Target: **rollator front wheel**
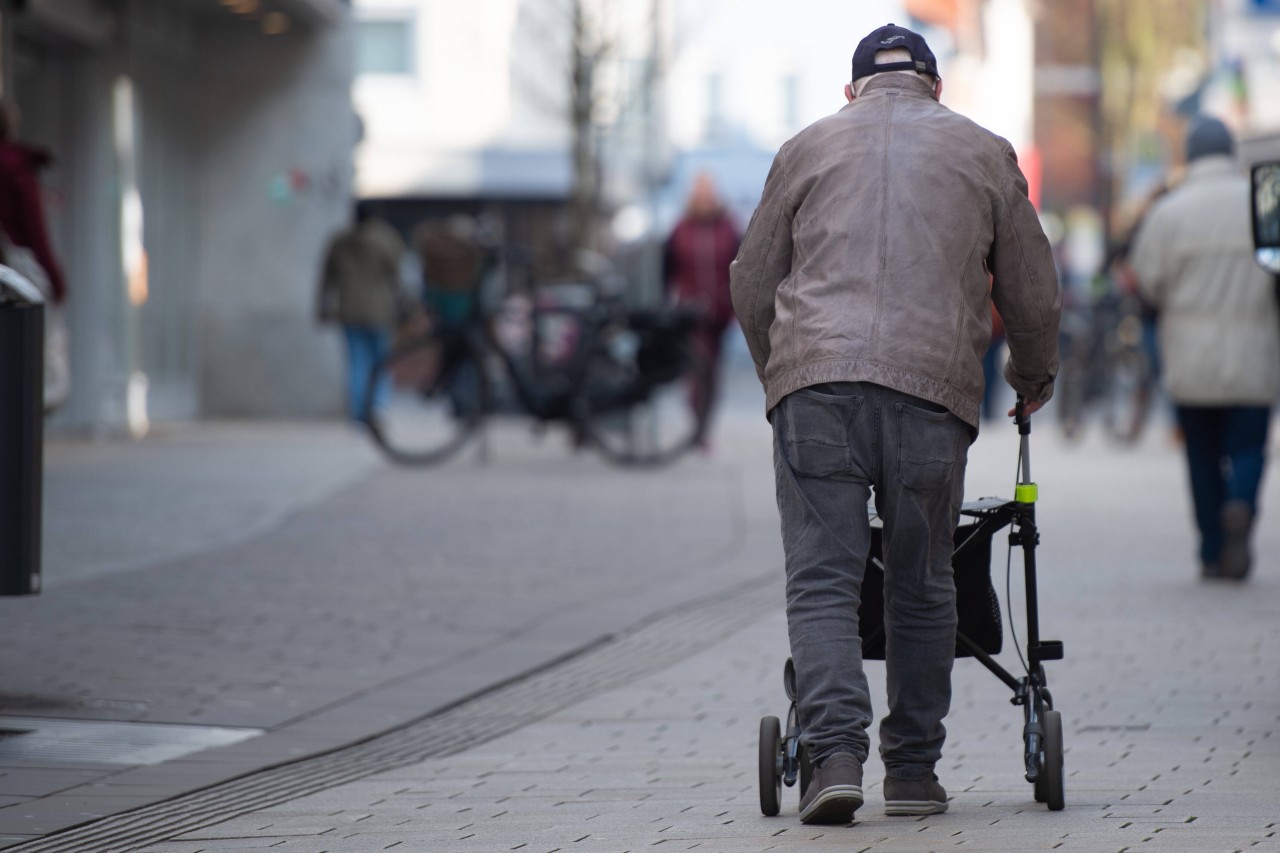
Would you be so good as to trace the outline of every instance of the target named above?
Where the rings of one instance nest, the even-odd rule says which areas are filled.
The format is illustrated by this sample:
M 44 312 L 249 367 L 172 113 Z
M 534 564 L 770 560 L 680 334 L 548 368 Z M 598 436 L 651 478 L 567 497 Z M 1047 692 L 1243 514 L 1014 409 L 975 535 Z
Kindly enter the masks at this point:
M 1045 802 L 1050 811 L 1059 811 L 1065 808 L 1065 776 L 1063 754 L 1064 750 L 1061 714 L 1055 710 L 1048 710 L 1044 713 L 1043 722 L 1044 734 L 1043 738 L 1039 772 L 1035 785 L 1035 798 L 1037 802 Z
M 782 776 L 779 766 L 782 760 L 780 720 L 773 715 L 761 718 L 759 734 L 759 791 L 761 812 L 766 816 L 774 816 L 779 815 L 782 783 Z

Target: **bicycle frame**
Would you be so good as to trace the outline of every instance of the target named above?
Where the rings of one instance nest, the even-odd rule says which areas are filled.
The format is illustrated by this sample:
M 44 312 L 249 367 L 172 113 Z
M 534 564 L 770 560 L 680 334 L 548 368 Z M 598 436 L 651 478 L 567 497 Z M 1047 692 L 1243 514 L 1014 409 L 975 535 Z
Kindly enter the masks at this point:
M 477 337 L 482 353 L 495 352 L 503 363 L 505 372 L 525 413 L 541 421 L 576 420 L 578 416 L 574 411 L 574 399 L 582 385 L 589 364 L 608 320 L 599 305 L 583 308 L 534 309 L 532 316 L 534 325 L 531 347 L 531 365 L 523 363 L 520 357 L 502 345 L 492 327 L 496 314 L 480 313 L 476 325 L 479 331 Z M 570 358 L 564 365 L 549 366 L 539 359 L 540 343 L 537 320 L 550 315 L 559 315 L 577 321 L 580 334 Z M 553 382 L 548 374 L 553 372 L 558 381 Z

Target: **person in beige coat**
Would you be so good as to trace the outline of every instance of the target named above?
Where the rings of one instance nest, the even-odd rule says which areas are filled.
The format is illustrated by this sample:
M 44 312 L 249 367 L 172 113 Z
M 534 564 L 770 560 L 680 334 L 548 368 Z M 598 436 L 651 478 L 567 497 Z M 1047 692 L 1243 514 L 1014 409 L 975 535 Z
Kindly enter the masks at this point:
M 356 226 L 335 236 L 328 247 L 320 284 L 318 314 L 321 323 L 336 323 L 342 327 L 347 351 L 347 392 L 349 417 L 354 421 L 365 420 L 367 406 L 381 406 L 389 389 L 380 387 L 370 398 L 368 383 L 374 368 L 388 350 L 402 291 L 400 273 L 405 247 L 400 235 L 390 224 L 372 215 L 365 202 L 356 205 Z
M 1249 180 L 1233 158 L 1234 141 L 1225 124 L 1203 116 L 1192 122 L 1186 139 L 1187 167 L 1185 181 L 1153 205 L 1135 239 L 1131 263 L 1142 294 L 1157 310 L 1164 385 L 1173 401 L 1183 433 L 1196 521 L 1199 531 L 1202 576 L 1244 580 L 1251 568 L 1250 537 L 1257 511 L 1271 409 L 1280 393 L 1280 315 L 1273 276 L 1255 264 L 1251 239 Z
M 800 803 L 802 823 L 848 823 L 862 801 L 862 766 L 868 754 L 871 703 L 861 655 L 858 610 L 871 537 L 867 506 L 872 490 L 883 527 L 888 714 L 879 726 L 886 814 L 917 815 L 946 811 L 947 794 L 934 773 L 946 737 L 942 720 L 949 711 L 957 613 L 950 553 L 962 499 L 968 449 L 977 432 L 984 384 L 982 360 L 991 340 L 992 299 L 1004 320 L 1010 353 L 1005 375 L 1032 413 L 1051 397 L 1057 365 L 1057 338 L 1061 301 L 1052 255 L 1009 143 L 943 106 L 936 58 L 918 33 L 891 24 L 868 35 L 856 48 L 844 108 L 801 131 L 779 150 L 731 271 L 731 297 L 764 389 L 774 436 L 774 461 L 785 558 L 788 624 L 802 737 L 817 770 Z

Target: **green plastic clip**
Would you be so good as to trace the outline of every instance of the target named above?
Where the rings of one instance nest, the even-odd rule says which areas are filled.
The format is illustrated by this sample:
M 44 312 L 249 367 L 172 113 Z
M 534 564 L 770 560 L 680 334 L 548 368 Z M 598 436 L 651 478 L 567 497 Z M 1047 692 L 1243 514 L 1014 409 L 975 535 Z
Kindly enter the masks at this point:
M 1037 502 L 1038 496 L 1038 486 L 1034 483 L 1027 483 L 1023 484 L 1017 484 L 1015 490 L 1015 500 L 1020 503 L 1033 504 Z

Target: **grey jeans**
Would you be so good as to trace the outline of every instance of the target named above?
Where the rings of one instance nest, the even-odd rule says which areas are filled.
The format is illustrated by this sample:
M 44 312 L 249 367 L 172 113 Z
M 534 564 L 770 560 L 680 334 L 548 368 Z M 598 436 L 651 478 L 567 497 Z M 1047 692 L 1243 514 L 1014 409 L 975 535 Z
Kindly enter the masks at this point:
M 859 635 L 858 606 L 871 540 L 867 506 L 874 488 L 875 506 L 883 524 L 883 544 L 888 714 L 880 724 L 880 750 L 889 774 L 902 779 L 928 778 L 940 756 L 945 733 L 942 721 L 949 709 L 957 618 L 951 560 L 972 427 L 933 403 L 870 383 L 830 383 L 799 390 L 785 397 L 770 414 L 775 436 L 775 472 L 786 564 L 788 630 L 797 679 L 798 707 L 804 740 L 815 762 L 843 750 L 866 762 L 872 712 Z

